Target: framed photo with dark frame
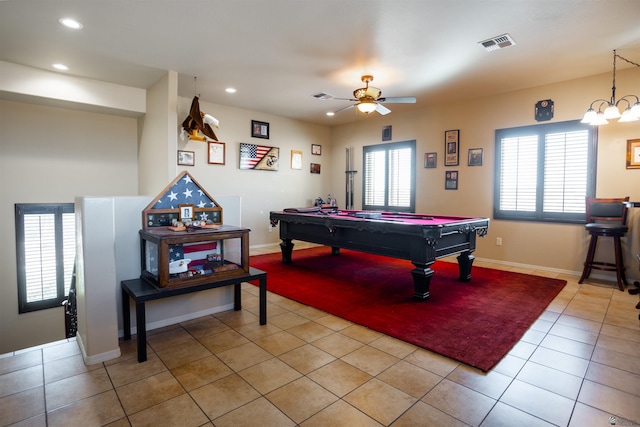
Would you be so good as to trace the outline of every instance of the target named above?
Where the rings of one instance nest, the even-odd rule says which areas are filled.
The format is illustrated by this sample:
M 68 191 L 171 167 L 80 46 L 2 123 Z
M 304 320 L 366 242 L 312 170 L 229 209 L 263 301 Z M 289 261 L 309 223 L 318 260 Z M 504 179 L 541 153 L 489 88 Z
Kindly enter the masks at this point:
M 430 153 L 425 153 L 424 158 L 424 167 L 427 168 L 436 168 L 437 166 L 437 154 L 436 152 L 432 152 Z
M 640 169 L 640 139 L 627 140 L 626 166 L 627 169 Z
M 312 144 L 311 149 L 311 154 L 314 155 L 321 155 L 322 153 L 322 146 L 318 144 Z
M 313 174 L 320 174 L 321 172 L 321 165 L 316 163 L 310 163 L 310 173 Z
M 225 165 L 225 152 L 226 146 L 224 142 L 209 142 L 208 147 L 208 164 L 220 164 Z
M 446 171 L 445 174 L 445 189 L 448 190 L 457 190 L 458 188 L 458 171 Z
M 444 166 L 455 166 L 459 165 L 459 158 L 460 130 L 446 130 L 445 133 L 445 159 Z
M 388 126 L 383 126 L 382 131 L 382 141 L 391 141 L 392 139 L 392 126 L 390 125 Z
M 473 149 L 469 149 L 468 156 L 468 166 L 482 166 L 483 158 L 483 149 L 481 148 L 471 148 Z
M 178 165 L 189 166 L 194 166 L 195 164 L 195 152 L 191 151 L 178 150 L 177 155 L 177 163 Z
M 252 129 L 251 130 L 251 137 L 258 138 L 269 139 L 269 123 L 253 120 L 251 122 Z

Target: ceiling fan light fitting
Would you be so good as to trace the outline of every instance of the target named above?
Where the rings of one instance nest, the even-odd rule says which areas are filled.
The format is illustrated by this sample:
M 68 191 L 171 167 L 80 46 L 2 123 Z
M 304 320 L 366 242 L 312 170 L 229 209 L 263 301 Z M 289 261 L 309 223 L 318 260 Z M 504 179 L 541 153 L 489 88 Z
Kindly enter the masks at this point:
M 372 101 L 361 101 L 361 102 L 357 104 L 357 109 L 361 112 L 367 114 L 371 113 L 376 110 L 376 103 Z

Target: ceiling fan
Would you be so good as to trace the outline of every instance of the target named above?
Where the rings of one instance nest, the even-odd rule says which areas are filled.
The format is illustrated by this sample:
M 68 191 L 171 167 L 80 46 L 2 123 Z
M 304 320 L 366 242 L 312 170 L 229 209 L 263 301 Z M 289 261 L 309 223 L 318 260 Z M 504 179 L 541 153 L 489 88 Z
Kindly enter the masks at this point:
M 383 105 L 383 103 L 416 103 L 416 97 L 381 97 L 381 89 L 368 85 L 373 79 L 373 75 L 363 75 L 361 78 L 362 82 L 365 83 L 365 87 L 357 89 L 353 91 L 354 98 L 335 98 L 331 96 L 327 96 L 322 99 L 348 100 L 357 103 L 336 111 L 335 113 L 341 112 L 352 108 L 356 108 L 365 114 L 369 114 L 375 111 L 384 116 L 392 111 Z

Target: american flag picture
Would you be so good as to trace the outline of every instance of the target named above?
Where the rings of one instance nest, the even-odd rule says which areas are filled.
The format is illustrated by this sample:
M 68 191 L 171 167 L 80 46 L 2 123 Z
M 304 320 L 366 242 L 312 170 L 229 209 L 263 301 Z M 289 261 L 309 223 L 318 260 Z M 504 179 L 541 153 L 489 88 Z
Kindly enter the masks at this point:
M 279 148 L 275 147 L 264 146 L 251 144 L 241 143 L 240 146 L 240 169 L 271 170 L 278 170 L 279 162 Z
M 189 268 L 198 268 L 205 264 L 208 255 L 220 255 L 217 241 L 210 241 L 206 242 L 177 244 L 169 246 L 169 254 L 170 262 L 183 259 L 190 259 Z

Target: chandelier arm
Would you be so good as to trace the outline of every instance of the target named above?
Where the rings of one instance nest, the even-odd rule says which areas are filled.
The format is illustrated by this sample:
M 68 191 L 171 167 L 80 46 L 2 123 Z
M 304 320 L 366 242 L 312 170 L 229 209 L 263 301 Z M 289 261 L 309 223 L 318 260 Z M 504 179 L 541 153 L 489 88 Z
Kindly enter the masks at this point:
M 598 107 L 599 111 L 604 103 L 609 104 L 609 101 L 604 99 L 595 99 L 590 105 L 589 109 L 593 109 L 594 104 L 598 102 L 600 102 L 600 104 Z
M 631 94 L 627 94 L 629 95 L 625 95 L 619 99 L 616 103 L 616 107 L 618 103 L 623 100 L 627 102 L 628 104 L 632 104 L 625 98 L 629 97 L 631 97 L 635 98 L 635 102 L 637 103 L 640 102 L 640 98 L 638 96 Z

